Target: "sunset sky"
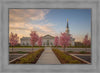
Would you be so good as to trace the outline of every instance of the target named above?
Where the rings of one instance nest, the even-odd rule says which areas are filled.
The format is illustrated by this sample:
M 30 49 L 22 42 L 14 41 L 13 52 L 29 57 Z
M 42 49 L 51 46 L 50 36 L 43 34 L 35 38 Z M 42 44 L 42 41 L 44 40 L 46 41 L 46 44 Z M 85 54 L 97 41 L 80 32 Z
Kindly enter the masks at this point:
M 67 17 L 68 19 L 70 33 L 75 39 L 75 41 L 82 41 L 84 36 L 87 34 L 88 34 L 90 38 L 91 36 L 91 9 L 9 9 L 9 35 L 12 31 L 13 33 L 17 33 L 20 38 L 25 37 L 30 37 L 30 34 L 31 30 L 36 31 L 37 31 L 37 32 L 39 36 L 43 36 L 48 34 L 54 36 L 60 36 L 61 31 L 62 32 L 65 32 L 67 23 Z

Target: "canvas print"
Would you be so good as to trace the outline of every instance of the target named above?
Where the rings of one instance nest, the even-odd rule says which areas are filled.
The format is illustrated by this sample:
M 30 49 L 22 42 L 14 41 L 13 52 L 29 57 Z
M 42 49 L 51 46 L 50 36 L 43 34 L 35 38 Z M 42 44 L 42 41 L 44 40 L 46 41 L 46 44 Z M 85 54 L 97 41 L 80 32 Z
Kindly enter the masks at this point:
M 31 8 L 32 9 L 23 8 L 25 9 L 19 8 L 16 9 L 12 8 L 14 9 L 9 9 L 8 13 L 9 21 L 8 19 L 9 25 L 9 64 L 49 64 L 91 64 L 91 54 L 92 56 L 91 49 L 91 25 L 92 27 L 91 18 L 91 9 L 52 9 L 40 9 L 42 8 L 37 9 Z

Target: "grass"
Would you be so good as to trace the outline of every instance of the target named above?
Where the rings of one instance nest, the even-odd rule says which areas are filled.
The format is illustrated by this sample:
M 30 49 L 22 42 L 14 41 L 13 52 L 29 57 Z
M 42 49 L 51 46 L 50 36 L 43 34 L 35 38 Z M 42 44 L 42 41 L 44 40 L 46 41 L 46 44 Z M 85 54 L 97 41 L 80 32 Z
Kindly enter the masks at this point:
M 74 59 L 69 55 L 67 55 L 61 51 L 57 49 L 52 49 L 55 54 L 58 58 L 62 64 L 81 64 L 81 62 L 79 60 L 75 59 Z
M 20 59 L 16 61 L 11 63 L 12 64 L 35 64 L 38 59 L 43 51 L 45 49 L 40 49 L 36 51 L 28 54 L 28 55 L 22 58 L 20 58 Z
M 27 52 L 19 51 L 16 53 L 23 54 Z
M 8 53 L 13 53 L 24 54 L 29 52 L 18 51 L 16 52 L 10 52 Z

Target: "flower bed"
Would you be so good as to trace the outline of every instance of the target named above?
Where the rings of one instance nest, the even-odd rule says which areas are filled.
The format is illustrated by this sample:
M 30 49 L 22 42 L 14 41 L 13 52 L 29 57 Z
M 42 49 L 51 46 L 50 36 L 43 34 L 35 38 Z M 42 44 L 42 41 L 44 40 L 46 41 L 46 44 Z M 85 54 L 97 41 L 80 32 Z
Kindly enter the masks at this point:
M 74 59 L 69 55 L 64 54 L 63 52 L 57 49 L 52 49 L 55 54 L 58 58 L 62 64 L 83 64 L 79 61 L 80 60 Z
M 44 49 L 40 49 L 36 51 L 28 54 L 28 55 L 13 62 L 10 64 L 35 64 L 36 62 L 39 58 Z

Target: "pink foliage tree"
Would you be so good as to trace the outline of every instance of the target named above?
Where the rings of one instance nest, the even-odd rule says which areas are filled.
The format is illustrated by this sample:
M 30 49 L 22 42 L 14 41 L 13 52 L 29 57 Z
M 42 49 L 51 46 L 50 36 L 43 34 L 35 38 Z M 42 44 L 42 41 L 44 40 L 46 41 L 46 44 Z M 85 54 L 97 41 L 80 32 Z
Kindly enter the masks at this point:
M 70 45 L 70 35 L 66 33 L 61 33 L 60 40 L 60 45 L 64 48 L 64 52 L 65 52 L 65 48 Z
M 31 36 L 30 41 L 30 42 L 32 46 L 32 50 L 33 52 L 33 47 L 38 40 L 38 36 L 36 32 L 35 31 L 31 31 L 30 38 Z
M 17 34 L 13 34 L 12 31 L 9 39 L 9 41 L 12 47 L 12 53 L 13 51 L 13 47 L 18 44 L 19 36 L 18 38 Z
M 91 44 L 91 40 L 88 39 L 88 35 L 85 35 L 83 42 L 84 45 L 86 46 L 90 46 Z
M 56 36 L 54 41 L 54 45 L 57 47 L 59 44 L 59 38 L 60 37 Z
M 42 38 L 41 36 L 38 40 L 38 45 L 41 46 L 42 46 Z

